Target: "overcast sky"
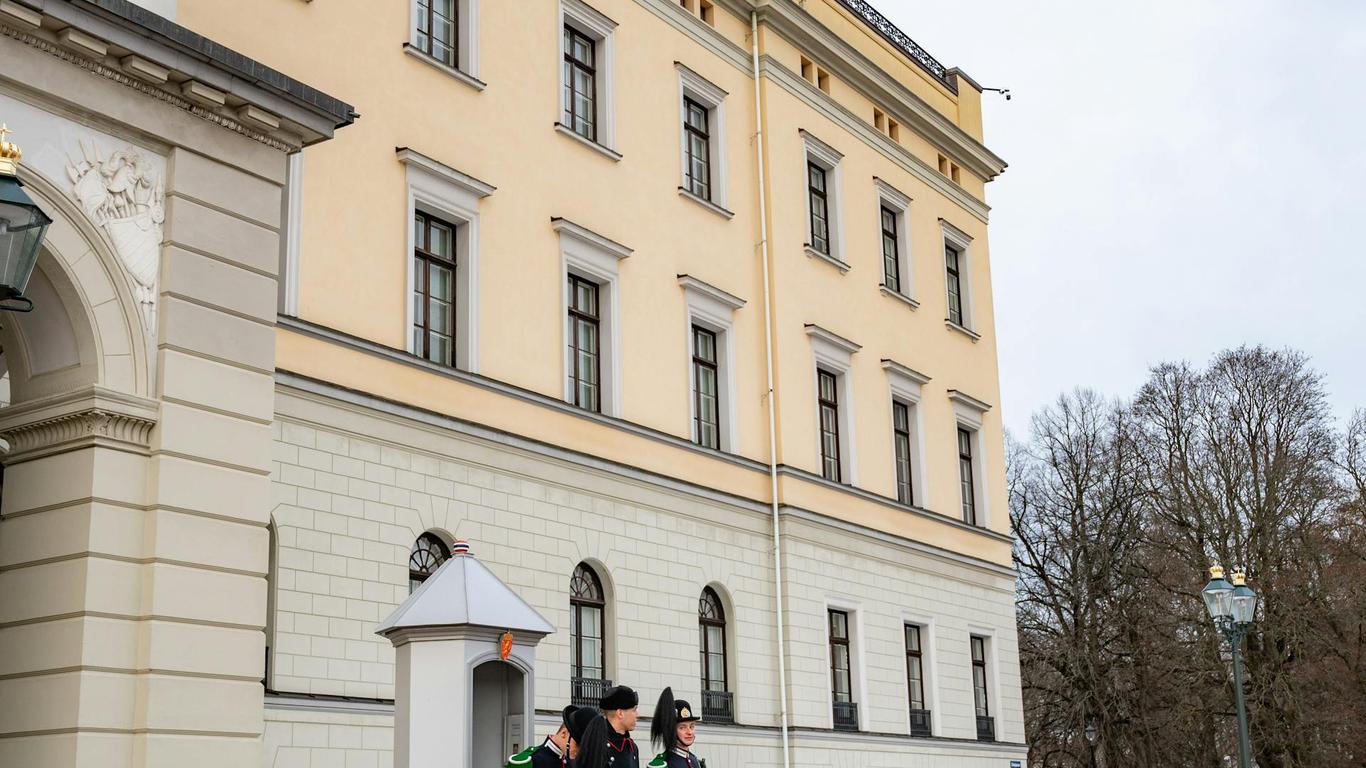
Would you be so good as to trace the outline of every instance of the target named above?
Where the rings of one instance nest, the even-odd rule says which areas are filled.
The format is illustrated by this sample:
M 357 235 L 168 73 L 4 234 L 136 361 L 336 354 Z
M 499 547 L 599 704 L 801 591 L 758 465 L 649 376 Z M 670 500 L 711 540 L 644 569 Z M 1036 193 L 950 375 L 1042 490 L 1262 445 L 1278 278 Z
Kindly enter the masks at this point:
M 987 190 L 992 211 L 990 239 L 1005 423 L 1019 437 L 1026 436 L 1030 413 L 1076 385 L 1116 396 L 1131 395 L 1156 361 L 1185 359 L 1202 364 L 1216 350 L 1246 343 L 1300 348 L 1324 374 L 1339 417 L 1366 403 L 1366 250 L 1361 246 L 1366 200 L 1366 1 L 1156 0 L 1140 3 L 983 0 L 874 0 L 878 8 L 945 65 L 960 67 L 983 85 L 1011 88 L 1011 102 L 985 93 L 986 143 L 1011 165 Z

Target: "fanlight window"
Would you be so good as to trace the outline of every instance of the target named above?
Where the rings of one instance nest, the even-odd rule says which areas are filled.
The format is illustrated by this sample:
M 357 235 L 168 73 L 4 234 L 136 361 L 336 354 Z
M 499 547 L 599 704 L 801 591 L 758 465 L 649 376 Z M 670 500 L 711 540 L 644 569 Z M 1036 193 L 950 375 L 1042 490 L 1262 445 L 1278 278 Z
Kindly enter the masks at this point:
M 449 549 L 440 538 L 430 533 L 423 533 L 415 542 L 412 548 L 409 561 L 410 593 L 415 590 L 450 557 Z

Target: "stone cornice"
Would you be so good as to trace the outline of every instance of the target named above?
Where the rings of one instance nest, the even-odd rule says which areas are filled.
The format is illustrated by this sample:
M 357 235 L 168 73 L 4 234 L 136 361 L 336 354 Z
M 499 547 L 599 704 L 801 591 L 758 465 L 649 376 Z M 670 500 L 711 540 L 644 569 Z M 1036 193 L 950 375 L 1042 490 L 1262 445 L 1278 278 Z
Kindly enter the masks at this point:
M 333 131 L 358 117 L 351 106 L 124 0 L 26 0 L 26 13 L 0 15 L 1 34 L 276 149 L 288 151 L 331 137 Z
M 0 435 L 9 445 L 3 456 L 4 464 L 9 465 L 65 451 L 97 445 L 138 453 L 146 453 L 150 445 L 151 433 L 157 422 L 156 402 L 95 387 L 6 408 L 0 421 Z
M 759 18 L 784 37 L 813 55 L 822 65 L 876 102 L 885 106 L 888 112 L 983 179 L 990 180 L 1006 169 L 1005 161 L 959 127 L 907 87 L 821 23 L 792 0 L 765 0 L 755 3 Z M 948 88 L 928 78 L 927 83 L 942 89 L 948 98 L 958 98 Z

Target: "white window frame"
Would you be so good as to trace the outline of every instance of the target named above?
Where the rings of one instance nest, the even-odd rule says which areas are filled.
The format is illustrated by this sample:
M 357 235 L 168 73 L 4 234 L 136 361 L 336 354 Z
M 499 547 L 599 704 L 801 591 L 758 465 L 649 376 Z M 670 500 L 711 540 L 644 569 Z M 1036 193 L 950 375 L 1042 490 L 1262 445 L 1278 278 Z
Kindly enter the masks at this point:
M 980 337 L 975 330 L 976 324 L 973 296 L 973 282 L 970 276 L 973 263 L 973 255 L 971 249 L 973 238 L 944 219 L 940 219 L 942 238 L 940 250 L 941 277 L 944 285 L 945 311 L 945 322 L 949 326 L 966 332 L 975 339 Z M 956 323 L 949 319 L 947 281 L 947 266 L 944 254 L 945 246 L 951 246 L 959 251 L 959 269 L 960 299 L 962 306 L 962 324 Z
M 910 229 L 910 210 L 912 199 L 881 179 L 874 176 L 874 184 L 877 192 L 878 206 L 875 219 L 878 236 L 878 259 L 881 290 L 895 298 L 904 300 L 914 308 L 919 306 L 919 302 L 914 298 L 913 282 L 914 274 L 912 267 Z M 897 227 L 898 275 L 900 289 L 895 291 L 886 285 L 881 240 L 881 211 L 884 207 L 894 212 Z
M 813 398 L 811 402 L 818 407 L 812 409 L 815 422 L 816 474 L 821 475 L 821 434 L 819 396 L 819 371 L 824 370 L 835 375 L 837 388 L 840 460 L 840 485 L 853 485 L 857 483 L 857 463 L 852 375 L 852 357 L 862 346 L 813 324 L 806 324 L 805 329 L 811 340 L 813 359 L 812 372 Z
M 955 417 L 955 430 L 953 436 L 954 469 L 958 466 L 957 428 L 966 429 L 971 434 L 975 520 L 975 527 L 990 528 L 992 521 L 991 510 L 988 503 L 989 494 L 986 485 L 984 438 L 984 418 L 991 405 L 957 390 L 949 390 L 947 394 L 951 402 Z M 954 516 L 961 521 L 961 489 L 957 496 L 959 513 Z
M 921 629 L 921 646 L 922 674 L 924 678 L 926 704 L 931 713 L 931 736 L 942 736 L 942 713 L 940 709 L 940 702 L 937 671 L 935 665 L 938 657 L 937 640 L 937 622 L 935 618 L 927 615 L 909 612 L 902 612 L 902 625 L 915 625 Z M 904 657 L 904 628 L 903 630 L 903 659 Z M 905 700 L 909 703 L 909 689 Z M 906 726 L 909 733 L 909 718 Z
M 842 611 L 848 614 L 850 660 L 850 677 L 851 699 L 858 707 L 859 731 L 867 731 L 871 714 L 865 705 L 867 688 L 864 659 L 865 655 L 864 641 L 863 608 L 858 601 L 841 596 L 827 596 L 824 601 L 821 617 L 824 627 L 824 633 L 827 714 L 829 718 L 829 728 L 834 729 L 834 694 L 829 676 L 832 668 L 829 616 L 831 610 Z
M 968 738 L 976 739 L 975 700 L 973 696 L 971 670 L 972 663 L 971 654 L 971 637 L 976 636 L 984 639 L 984 657 L 987 667 L 988 709 L 993 720 L 995 742 L 1003 741 L 1003 722 L 1001 706 L 1000 663 L 998 645 L 998 634 L 997 629 L 969 623 L 966 630 L 970 640 L 966 647 L 967 652 L 971 732 Z
M 678 275 L 678 283 L 683 288 L 688 320 L 686 327 L 686 358 L 689 381 L 689 419 L 691 439 L 697 443 L 695 384 L 693 363 L 693 341 L 692 326 L 697 325 L 716 334 L 718 371 L 718 413 L 723 421 L 719 434 L 719 450 L 733 453 L 738 450 L 737 421 L 736 415 L 735 346 L 732 335 L 734 312 L 744 306 L 746 301 L 703 281 L 688 275 Z
M 303 151 L 295 151 L 287 156 L 286 182 L 282 192 L 281 252 L 282 260 L 279 277 L 279 313 L 297 318 L 299 310 L 299 276 L 301 253 L 302 205 L 303 193 Z
M 727 208 L 727 166 L 724 143 L 726 119 L 725 100 L 728 93 L 712 83 L 685 65 L 676 62 L 679 79 L 679 95 L 678 99 L 680 143 L 680 189 L 685 195 L 722 208 Z M 710 191 L 710 199 L 694 195 L 687 186 L 687 133 L 685 125 L 687 114 L 683 99 L 690 99 L 706 108 L 708 113 L 708 136 Z
M 457 20 L 456 38 L 457 58 L 454 68 L 417 48 L 418 8 L 418 0 L 409 0 L 410 16 L 408 50 L 414 54 L 425 57 L 432 63 L 444 69 L 453 69 L 474 79 L 474 85 L 482 90 L 484 84 L 479 82 L 480 70 L 479 43 L 479 12 L 480 0 L 455 0 Z
M 805 229 L 804 241 L 805 251 L 808 257 L 816 258 L 831 264 L 845 274 L 851 267 L 845 255 L 844 241 L 842 179 L 841 162 L 843 155 L 832 147 L 804 130 L 800 130 L 804 148 L 800 176 L 803 194 L 805 218 L 803 225 Z M 826 194 L 829 228 L 833 230 L 833 235 L 830 239 L 830 254 L 822 253 L 812 245 L 811 212 L 808 171 L 807 165 L 813 163 L 826 171 Z
M 923 385 L 930 381 L 930 377 L 890 359 L 884 359 L 880 362 L 887 376 L 890 393 L 888 402 L 887 423 L 890 430 L 890 442 L 893 472 L 892 499 L 896 497 L 895 436 L 893 404 L 899 402 L 907 406 L 909 410 L 910 445 L 912 453 L 910 460 L 912 491 L 911 506 L 924 507 L 929 496 L 926 484 L 929 474 L 925 461 L 923 418 L 921 405 Z
M 478 327 L 479 313 L 479 201 L 495 192 L 495 187 L 404 146 L 395 153 L 406 170 L 406 250 L 404 255 L 406 276 L 405 311 L 405 347 L 409 353 L 417 354 L 412 345 L 414 274 L 413 263 L 416 238 L 413 221 L 417 212 L 424 212 L 455 226 L 456 264 L 456 368 L 474 373 L 479 371 Z
M 614 152 L 617 148 L 614 97 L 614 53 L 613 32 L 618 24 L 581 0 L 560 0 L 556 37 L 559 55 L 556 61 L 558 89 L 558 110 L 555 117 L 555 124 L 560 131 L 591 145 L 598 145 Z M 595 41 L 595 121 L 597 129 L 596 140 L 590 140 L 562 123 L 565 111 L 564 55 L 564 28 L 566 24 Z
M 567 219 L 552 218 L 551 226 L 559 235 L 561 258 L 560 280 L 561 306 L 561 377 L 565 401 L 572 404 L 574 399 L 568 375 L 573 365 L 569 351 L 570 338 L 568 276 L 573 275 L 596 283 L 599 288 L 599 328 L 600 414 L 619 417 L 622 386 L 621 343 L 619 299 L 619 262 L 630 256 L 633 250 Z

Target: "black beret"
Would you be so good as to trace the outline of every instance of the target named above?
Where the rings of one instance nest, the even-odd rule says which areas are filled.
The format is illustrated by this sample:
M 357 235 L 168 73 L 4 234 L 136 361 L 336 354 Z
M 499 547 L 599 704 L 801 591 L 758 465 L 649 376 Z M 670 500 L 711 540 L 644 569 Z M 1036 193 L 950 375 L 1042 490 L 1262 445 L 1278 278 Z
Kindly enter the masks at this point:
M 614 686 L 606 692 L 600 701 L 599 706 L 603 711 L 631 709 L 638 706 L 638 695 L 634 690 L 626 686 Z

